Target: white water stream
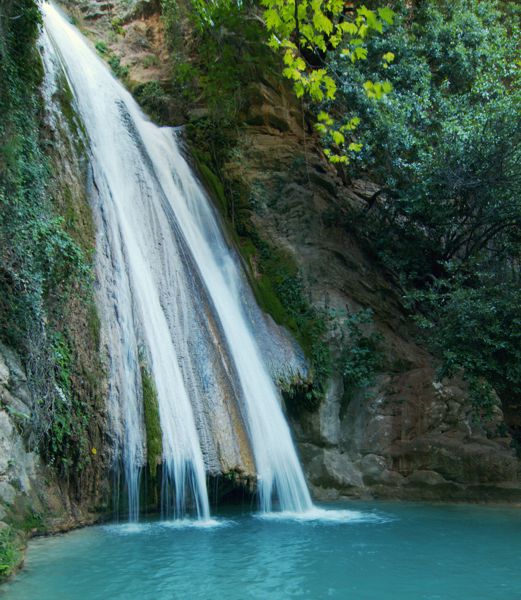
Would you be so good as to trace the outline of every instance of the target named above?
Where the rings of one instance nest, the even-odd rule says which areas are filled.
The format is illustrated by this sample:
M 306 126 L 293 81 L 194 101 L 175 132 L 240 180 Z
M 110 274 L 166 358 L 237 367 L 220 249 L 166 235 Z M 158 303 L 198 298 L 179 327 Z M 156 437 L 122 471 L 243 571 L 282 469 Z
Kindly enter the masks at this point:
M 139 513 L 139 475 L 146 458 L 140 364 L 146 364 L 157 390 L 163 444 L 164 480 L 163 505 L 180 518 L 192 507 L 201 520 L 210 517 L 205 473 L 218 471 L 224 457 L 230 462 L 239 456 L 237 422 L 229 403 L 232 397 L 249 438 L 257 475 L 261 511 L 271 511 L 275 498 L 281 510 L 301 512 L 312 509 L 310 496 L 280 404 L 279 396 L 262 358 L 243 304 L 243 276 L 237 261 L 225 241 L 208 198 L 180 152 L 174 129 L 157 127 L 145 117 L 133 99 L 84 38 L 53 6 L 44 2 L 44 51 L 61 60 L 89 138 L 95 215 L 98 227 L 97 256 L 98 293 L 110 367 L 109 408 L 128 486 L 130 518 L 136 520 Z

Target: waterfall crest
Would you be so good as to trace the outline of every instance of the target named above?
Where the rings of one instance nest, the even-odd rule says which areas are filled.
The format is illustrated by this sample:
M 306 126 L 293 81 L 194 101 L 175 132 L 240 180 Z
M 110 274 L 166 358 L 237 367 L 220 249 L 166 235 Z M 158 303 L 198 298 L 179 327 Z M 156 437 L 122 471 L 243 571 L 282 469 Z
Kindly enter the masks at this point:
M 210 517 L 206 475 L 234 467 L 257 475 L 261 510 L 271 511 L 275 500 L 283 511 L 306 511 L 313 507 L 288 427 L 281 410 L 279 396 L 255 341 L 256 330 L 244 308 L 244 279 L 238 260 L 226 243 L 212 205 L 180 152 L 174 129 L 155 126 L 142 113 L 134 100 L 77 30 L 51 4 L 43 4 L 44 21 L 44 50 L 62 63 L 89 138 L 94 211 L 97 224 L 97 291 L 109 368 L 109 410 L 128 489 L 130 518 L 138 519 L 140 472 L 146 460 L 146 434 L 144 426 L 142 368 L 146 369 L 154 383 L 162 433 L 163 489 L 162 503 L 165 514 L 182 518 L 188 511 L 203 519 Z

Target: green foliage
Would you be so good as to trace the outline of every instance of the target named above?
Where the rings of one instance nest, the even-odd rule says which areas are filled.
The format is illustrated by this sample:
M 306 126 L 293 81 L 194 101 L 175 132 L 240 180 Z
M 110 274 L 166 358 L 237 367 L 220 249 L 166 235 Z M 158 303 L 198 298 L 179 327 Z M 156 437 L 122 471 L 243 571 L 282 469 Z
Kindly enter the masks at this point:
M 346 63 L 337 51 L 331 59 L 342 74 L 343 85 L 338 90 L 337 101 L 349 118 L 360 118 L 359 135 L 363 148 L 356 160 L 359 175 L 368 176 L 380 185 L 380 190 L 369 202 L 367 211 L 355 225 L 363 231 L 380 258 L 402 283 L 414 309 L 423 315 L 419 320 L 428 340 L 442 360 L 442 373 L 464 372 L 476 403 L 484 407 L 491 405 L 490 387 L 496 389 L 503 400 L 521 397 L 521 381 L 518 368 L 521 349 L 521 340 L 514 330 L 521 316 L 518 296 L 521 218 L 521 122 L 521 86 L 519 17 L 512 2 L 461 0 L 414 4 L 394 1 L 395 24 L 385 37 L 374 36 L 367 41 L 367 60 L 356 63 Z M 359 90 L 364 81 L 380 79 L 384 74 L 393 85 L 393 93 L 377 104 Z M 391 63 L 380 60 L 390 51 L 396 56 Z
M 12 528 L 8 527 L 0 529 L 0 582 L 10 576 L 21 561 L 21 552 L 18 539 Z
M 340 342 L 341 346 L 341 352 L 339 360 L 339 369 L 343 377 L 344 389 L 344 395 L 343 400 L 344 404 L 348 403 L 356 392 L 374 386 L 376 373 L 383 368 L 383 362 L 382 335 L 370 330 L 373 320 L 373 313 L 369 308 L 348 315 L 340 328 L 341 336 Z
M 52 161 L 49 157 L 49 142 L 39 136 L 46 131 L 41 128 L 42 110 L 39 87 L 42 75 L 42 66 L 36 47 L 40 15 L 36 2 L 21 0 L 4 3 L 0 16 L 0 115 L 0 260 L 0 339 L 20 352 L 28 375 L 28 382 L 34 401 L 30 418 L 19 422 L 27 429 L 29 441 L 33 447 L 37 446 L 50 462 L 62 470 L 79 469 L 85 464 L 87 415 L 85 408 L 76 396 L 73 378 L 76 358 L 65 334 L 58 332 L 65 305 L 73 294 L 82 297 L 90 282 L 90 268 L 80 244 L 85 240 L 78 234 L 78 242 L 70 234 L 76 235 L 72 212 L 68 216 L 68 223 L 57 213 L 57 202 L 52 196 Z M 73 115 L 72 96 L 67 86 L 57 93 L 64 114 L 72 129 Z
M 248 103 L 248 86 L 266 76 L 274 64 L 273 56 L 266 44 L 267 36 L 262 24 L 253 15 L 254 8 L 250 2 L 240 3 L 223 1 L 212 3 L 201 2 L 179 3 L 172 0 L 162 0 L 162 12 L 172 57 L 172 87 L 182 94 L 191 105 L 202 99 L 209 112 L 209 118 L 224 128 L 234 121 Z M 195 27 L 195 33 L 189 48 L 181 27 L 184 20 L 189 20 Z
M 34 510 L 29 511 L 21 521 L 16 520 L 16 528 L 24 532 L 28 533 L 32 532 L 37 531 L 41 533 L 45 531 L 45 525 L 44 518 L 43 514 Z
M 390 264 L 398 259 L 400 271 L 439 275 L 442 263 L 455 257 L 475 255 L 498 233 L 505 232 L 508 238 L 517 228 L 516 217 L 519 200 L 516 190 L 521 182 L 517 164 L 521 132 L 518 119 L 512 118 L 520 109 L 519 79 L 520 71 L 516 63 L 520 35 L 504 26 L 496 2 L 457 2 L 424 3 L 415 9 L 412 22 L 406 3 L 397 3 L 398 20 L 386 39 L 374 38 L 369 42 L 369 59 L 363 64 L 347 65 L 341 92 L 344 109 L 361 118 L 362 125 L 359 130 L 364 147 L 360 157 L 363 166 L 382 187 L 382 200 L 370 215 L 371 222 L 377 220 L 378 233 L 374 231 L 374 242 Z M 383 69 L 379 57 L 392 45 L 397 58 L 386 72 L 394 86 L 394 92 L 384 103 L 374 104 L 358 91 L 358 83 L 368 78 L 378 78 Z M 410 253 L 411 246 L 420 251 Z
M 384 364 L 383 337 L 373 330 L 373 310 L 367 309 L 347 315 L 340 325 L 335 325 L 340 352 L 333 365 L 328 345 L 325 341 L 325 335 L 329 328 L 329 322 L 334 316 L 338 319 L 340 315 L 321 315 L 318 321 L 314 320 L 314 332 L 310 339 L 311 345 L 308 349 L 312 370 L 308 377 L 296 372 L 288 377 L 281 377 L 278 382 L 289 413 L 298 417 L 303 411 L 314 412 L 319 408 L 325 392 L 323 385 L 331 375 L 332 367 L 342 375 L 344 390 L 341 409 L 345 410 L 349 402 L 357 392 L 365 390 L 374 384 L 377 373 L 383 369 Z M 293 331 L 298 336 L 299 330 Z M 318 314 L 314 311 L 315 319 Z
M 117 17 L 112 19 L 111 24 L 113 31 L 119 35 L 125 36 L 126 32 L 123 26 L 124 23 L 122 19 Z
M 128 67 L 121 65 L 121 61 L 119 57 L 115 54 L 111 54 L 108 59 L 108 62 L 112 70 L 117 77 L 121 79 L 125 79 L 128 77 L 129 71 Z
M 451 278 L 437 281 L 426 290 L 416 292 L 415 298 L 424 307 L 426 316 L 419 318 L 419 323 L 443 361 L 440 377 L 462 372 L 469 381 L 472 393 L 477 405 L 486 406 L 490 404 L 490 385 L 494 388 L 502 398 L 521 399 L 521 299 L 519 295 L 519 280 L 513 281 L 491 272 L 478 273 L 466 278 L 457 271 Z
M 54 354 L 57 373 L 56 379 L 57 383 L 65 393 L 70 392 L 71 384 L 70 380 L 71 376 L 71 366 L 72 360 L 71 351 L 68 343 L 62 333 L 55 333 L 52 346 Z
M 0 337 L 22 351 L 27 350 L 26 342 L 29 328 L 42 318 L 44 301 L 52 288 L 65 284 L 79 272 L 85 272 L 82 252 L 64 230 L 62 219 L 54 214 L 46 186 L 49 175 L 49 166 L 38 139 L 40 109 L 37 88 L 41 74 L 41 63 L 34 46 L 39 20 L 38 10 L 27 3 L 27 13 L 17 4 L 17 19 L 0 23 L 5 35 L 0 40 L 0 75 L 4 84 L 0 89 L 0 168 L 2 175 L 0 182 L 0 249 L 2 260 L 0 275 L 3 293 L 0 299 Z M 30 16 L 34 20 L 26 22 L 27 31 L 20 32 L 21 23 Z M 26 40 L 29 45 L 21 51 L 18 36 Z
M 219 185 L 223 188 L 223 180 L 215 173 L 221 173 L 224 165 L 235 147 L 237 126 L 235 122 L 224 119 L 216 118 L 212 115 L 195 120 L 187 125 L 187 137 L 196 157 L 199 167 L 207 170 L 205 174 L 210 175 L 205 180 L 212 191 L 217 191 Z M 230 189 L 223 189 L 222 201 L 223 215 L 234 222 L 236 204 L 234 191 Z
M 169 96 L 159 81 L 150 81 L 145 83 L 136 85 L 133 89 L 133 95 L 148 115 L 157 123 L 167 123 L 169 111 Z
M 157 467 L 160 463 L 162 459 L 162 433 L 160 421 L 158 400 L 154 382 L 143 360 L 140 365 L 143 399 L 145 428 L 146 432 L 147 448 L 147 460 L 151 477 L 155 480 L 157 472 Z
M 109 49 L 104 40 L 99 40 L 95 43 L 95 47 L 98 52 L 102 55 L 106 55 L 109 53 Z
M 45 435 L 45 452 L 48 462 L 56 467 L 63 473 L 68 473 L 71 467 L 81 471 L 90 462 L 90 456 L 88 436 L 88 427 L 90 415 L 90 410 L 88 404 L 77 397 L 73 390 L 72 379 L 74 364 L 74 358 L 70 344 L 63 334 L 56 332 L 52 337 L 53 362 L 55 370 L 56 391 L 48 416 L 50 425 Z
M 127 80 L 129 73 L 128 67 L 122 65 L 120 57 L 110 50 L 105 41 L 99 40 L 95 43 L 95 47 L 99 54 L 107 61 L 113 72 L 115 76 L 122 80 Z
M 385 27 L 393 23 L 394 11 L 385 6 L 372 10 L 364 6 L 358 7 L 348 6 L 341 0 L 262 0 L 261 4 L 266 8 L 264 15 L 266 26 L 271 35 L 269 43 L 273 49 L 282 52 L 284 67 L 282 72 L 285 77 L 291 80 L 297 97 L 307 97 L 316 104 L 327 101 L 331 104 L 336 98 L 338 86 L 343 81 L 327 56 L 328 52 L 336 51 L 343 60 L 354 63 L 367 58 L 368 51 L 365 45 L 370 33 L 383 33 Z M 347 141 L 345 134 L 356 128 L 352 120 L 336 122 L 334 118 L 322 110 L 321 114 L 326 116 L 318 121 L 317 128 L 327 145 L 326 155 L 332 163 L 345 164 L 349 161 L 349 155 L 360 151 L 362 145 L 352 140 L 352 132 Z M 391 83 L 386 80 L 382 82 L 366 80 L 361 87 L 369 99 L 382 100 L 392 89 Z M 394 60 L 393 52 L 386 52 L 381 60 L 386 67 Z
M 36 52 L 35 45 L 39 32 L 39 28 L 42 22 L 41 15 L 37 3 L 33 0 L 5 0 L 0 17 L 0 55 L 2 59 L 2 71 L 4 76 L 8 70 L 11 76 L 21 77 L 29 83 L 34 84 L 40 81 L 42 73 L 42 66 Z M 3 79 L 3 84 L 7 83 L 8 79 Z M 8 94 L 9 90 L 4 90 Z
M 481 376 L 470 375 L 466 374 L 469 386 L 469 394 L 474 406 L 475 416 L 476 423 L 484 423 L 492 419 L 494 415 L 493 409 L 497 404 L 496 400 L 497 398 L 495 390 L 490 383 Z M 498 429 L 506 428 L 503 422 L 503 427 Z

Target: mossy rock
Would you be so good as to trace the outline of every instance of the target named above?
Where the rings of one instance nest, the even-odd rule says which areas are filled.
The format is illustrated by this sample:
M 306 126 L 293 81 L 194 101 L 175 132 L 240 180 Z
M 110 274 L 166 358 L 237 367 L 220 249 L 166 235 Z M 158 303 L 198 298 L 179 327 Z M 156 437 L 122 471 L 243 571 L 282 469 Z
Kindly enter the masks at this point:
M 147 460 L 151 477 L 154 480 L 157 474 L 157 466 L 161 463 L 163 447 L 162 446 L 162 433 L 156 387 L 145 363 L 142 361 L 140 366 L 141 370 L 141 374 L 144 414 L 147 449 Z

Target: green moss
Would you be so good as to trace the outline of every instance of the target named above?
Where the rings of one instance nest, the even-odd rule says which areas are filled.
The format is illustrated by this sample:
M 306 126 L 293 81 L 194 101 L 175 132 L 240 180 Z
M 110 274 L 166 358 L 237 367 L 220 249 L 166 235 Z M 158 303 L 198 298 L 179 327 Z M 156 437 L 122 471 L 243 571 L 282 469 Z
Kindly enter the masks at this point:
M 88 326 L 90 337 L 94 343 L 95 350 L 99 349 L 100 344 L 101 340 L 101 324 L 99 316 L 96 305 L 93 299 L 88 303 L 87 310 L 87 318 Z
M 90 264 L 95 242 L 95 229 L 91 210 L 85 193 L 81 189 L 79 196 L 75 196 L 67 183 L 64 180 L 56 191 L 55 205 L 57 209 L 63 217 L 63 228 L 67 233 L 81 249 L 86 259 Z
M 64 74 L 60 73 L 58 77 L 58 88 L 56 93 L 56 97 L 60 105 L 61 112 L 67 122 L 71 132 L 74 136 L 74 140 L 78 148 L 82 150 L 83 146 L 82 137 L 86 138 L 87 136 L 85 128 L 74 108 L 74 97 L 68 81 Z
M 147 443 L 147 457 L 150 474 L 154 480 L 157 473 L 157 466 L 160 462 L 162 457 L 162 433 L 159 414 L 159 409 L 156 390 L 154 382 L 144 362 L 141 362 L 141 375 L 145 424 Z
M 296 263 L 290 254 L 265 242 L 257 236 L 256 231 L 251 231 L 251 242 L 254 250 L 249 249 L 249 265 L 257 269 L 257 276 L 250 276 L 253 291 L 259 306 L 273 318 L 277 324 L 285 327 L 293 334 L 305 353 L 310 369 L 307 377 L 298 376 L 298 381 L 290 381 L 281 386 L 282 391 L 287 393 L 287 399 L 309 411 L 317 409 L 325 393 L 327 381 L 331 373 L 331 356 L 325 338 L 328 328 L 328 316 L 311 305 L 305 295 L 304 287 Z
M 294 330 L 295 328 L 294 320 L 290 318 L 286 310 L 282 304 L 275 291 L 271 280 L 266 275 L 262 275 L 254 282 L 253 289 L 258 303 L 263 309 L 263 310 L 272 316 L 276 323 L 287 326 L 289 329 Z
M 199 173 L 214 199 L 219 203 L 219 207 L 222 213 L 226 214 L 228 207 L 228 202 L 224 192 L 224 188 L 218 176 L 203 162 L 199 161 L 198 163 Z

